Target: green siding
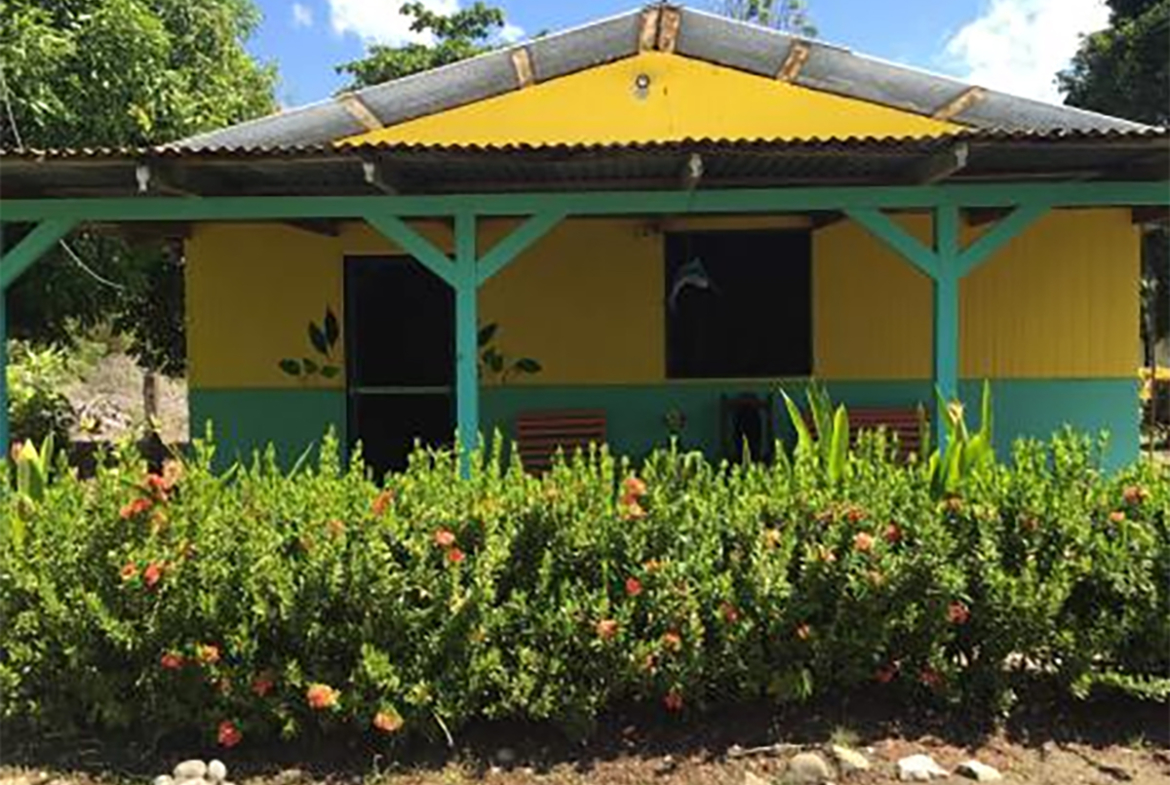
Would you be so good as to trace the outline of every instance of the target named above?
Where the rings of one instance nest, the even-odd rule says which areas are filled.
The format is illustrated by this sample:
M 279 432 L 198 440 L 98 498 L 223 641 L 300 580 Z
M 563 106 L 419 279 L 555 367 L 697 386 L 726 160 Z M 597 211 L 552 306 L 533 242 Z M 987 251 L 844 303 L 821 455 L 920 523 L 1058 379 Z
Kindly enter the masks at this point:
M 207 422 L 212 424 L 217 450 L 217 462 L 221 467 L 241 458 L 248 459 L 255 450 L 265 448 L 270 442 L 275 446 L 279 463 L 288 467 L 309 447 L 319 443 L 329 428 L 333 428 L 339 439 L 344 440 L 346 431 L 346 395 L 340 390 L 254 389 L 192 389 L 189 394 L 191 433 L 194 438 L 203 437 Z
M 484 388 L 482 399 L 483 426 L 485 433 L 497 429 L 512 437 L 511 426 L 518 412 L 535 409 L 598 408 L 607 412 L 609 442 L 616 452 L 638 456 L 668 440 L 663 415 L 675 407 L 685 413 L 687 424 L 682 437 L 686 445 L 716 456 L 721 448 L 719 409 L 721 394 L 753 393 L 763 395 L 778 388 L 765 383 L 731 384 L 724 382 L 618 386 L 536 386 Z M 1045 439 L 1066 424 L 1093 435 L 1105 429 L 1112 435 L 1108 464 L 1117 467 L 1138 458 L 1139 429 L 1136 381 L 1129 379 L 1073 380 L 1033 380 L 1007 379 L 992 381 L 996 444 L 1002 456 L 1007 457 L 1012 441 L 1021 436 Z M 834 401 L 861 407 L 902 406 L 933 401 L 931 382 L 923 381 L 858 381 L 827 383 Z M 963 380 L 959 392 L 973 415 L 977 417 L 982 381 Z M 795 380 L 781 386 L 802 404 L 805 381 Z M 778 435 L 786 439 L 792 436 L 785 416 L 777 420 Z

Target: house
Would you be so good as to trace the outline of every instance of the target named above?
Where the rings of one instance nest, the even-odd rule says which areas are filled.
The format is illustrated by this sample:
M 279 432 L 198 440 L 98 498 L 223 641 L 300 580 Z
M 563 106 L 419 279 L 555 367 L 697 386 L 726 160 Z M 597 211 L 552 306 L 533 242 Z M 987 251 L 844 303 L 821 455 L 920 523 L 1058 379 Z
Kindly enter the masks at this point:
M 522 413 L 588 409 L 600 418 L 614 450 L 637 455 L 677 432 L 684 443 L 718 453 L 727 428 L 725 399 L 799 389 L 814 378 L 851 407 L 934 408 L 935 393 L 972 402 L 985 378 L 992 384 L 1000 449 L 1017 436 L 1047 436 L 1062 426 L 1111 433 L 1115 464 L 1138 452 L 1139 214 L 1170 205 L 1170 134 L 1127 121 L 1021 98 L 691 9 L 657 4 L 449 66 L 150 150 L 5 151 L 0 158 L 0 220 L 38 224 L 0 263 L 5 287 L 58 238 L 80 223 L 149 225 L 185 238 L 192 432 L 213 421 L 222 454 L 246 453 L 269 442 L 294 457 L 331 427 L 383 467 L 400 465 L 411 443 L 514 427 Z M 783 433 L 778 409 L 765 415 Z

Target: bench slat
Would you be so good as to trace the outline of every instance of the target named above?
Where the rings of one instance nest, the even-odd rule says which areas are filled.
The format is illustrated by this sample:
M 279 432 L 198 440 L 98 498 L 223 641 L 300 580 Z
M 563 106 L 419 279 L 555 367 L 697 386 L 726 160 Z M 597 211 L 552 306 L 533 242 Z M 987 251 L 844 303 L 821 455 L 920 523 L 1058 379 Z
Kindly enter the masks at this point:
M 562 410 L 520 413 L 516 418 L 517 447 L 522 463 L 528 471 L 537 472 L 546 470 L 551 466 L 554 455 L 560 450 L 569 456 L 577 451 L 587 450 L 590 444 L 604 444 L 606 436 L 606 419 L 604 411 L 587 409 L 583 410 Z

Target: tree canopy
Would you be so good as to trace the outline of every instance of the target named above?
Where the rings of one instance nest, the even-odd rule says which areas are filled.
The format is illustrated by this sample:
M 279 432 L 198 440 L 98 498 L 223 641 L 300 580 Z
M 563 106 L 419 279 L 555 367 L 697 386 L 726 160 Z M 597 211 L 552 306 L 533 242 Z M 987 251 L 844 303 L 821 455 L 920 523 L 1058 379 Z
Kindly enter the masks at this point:
M 719 12 L 732 18 L 765 26 L 808 37 L 815 37 L 819 33 L 809 14 L 806 0 L 719 0 L 716 7 Z
M 429 9 L 420 2 L 407 2 L 401 8 L 401 13 L 413 19 L 410 28 L 415 33 L 429 34 L 434 43 L 409 43 L 398 46 L 372 44 L 363 58 L 338 66 L 336 70 L 352 78 L 349 90 L 382 83 L 466 59 L 491 50 L 497 45 L 493 42 L 506 24 L 503 10 L 478 1 L 447 16 Z
M 244 47 L 261 19 L 251 0 L 5 0 L 0 20 L 0 143 L 6 146 L 47 147 L 133 146 L 159 144 L 275 111 L 275 68 L 257 63 Z M 86 326 L 114 318 L 131 333 L 133 349 L 145 367 L 172 372 L 182 369 L 182 335 L 172 328 L 182 320 L 181 255 L 166 254 L 159 248 L 130 251 L 123 242 L 86 232 L 71 240 L 78 259 L 62 252 L 50 253 L 19 280 L 9 301 L 12 333 L 49 341 L 65 338 L 70 322 Z M 171 315 L 165 324 L 154 318 L 161 309 Z M 9 230 L 3 240 L 12 244 L 20 234 Z

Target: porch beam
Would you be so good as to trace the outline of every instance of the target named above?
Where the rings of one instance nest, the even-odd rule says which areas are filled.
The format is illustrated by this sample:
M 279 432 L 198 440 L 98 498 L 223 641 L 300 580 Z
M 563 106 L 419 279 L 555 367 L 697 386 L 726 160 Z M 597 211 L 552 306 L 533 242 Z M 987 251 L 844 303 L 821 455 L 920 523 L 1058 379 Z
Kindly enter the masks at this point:
M 457 287 L 457 269 L 449 257 L 396 215 L 371 212 L 363 217 L 375 229 L 389 239 L 452 287 Z
M 903 229 L 887 215 L 879 210 L 870 208 L 852 208 L 845 211 L 849 218 L 857 222 L 871 234 L 885 243 L 929 277 L 935 278 L 937 274 L 937 267 L 935 254 Z
M 14 247 L 0 258 L 0 291 L 5 291 L 33 264 L 78 224 L 77 220 L 64 218 L 46 219 L 38 225 Z
M 1049 211 L 1050 207 L 1044 203 L 1030 203 L 1019 206 L 976 240 L 966 250 L 961 252 L 957 259 L 958 275 L 964 277 L 1015 238 L 1025 231 Z
M 1012 183 L 1006 184 L 944 184 L 929 186 L 826 187 L 681 191 L 604 191 L 600 192 L 431 195 L 304 196 L 156 197 L 2 200 L 0 222 L 27 222 L 61 218 L 78 221 L 197 220 L 271 220 L 305 218 L 359 219 L 369 214 L 415 217 L 448 216 L 460 211 L 472 211 L 481 217 L 525 215 L 555 209 L 573 215 L 644 215 L 650 213 L 755 213 L 853 209 L 927 209 L 951 203 L 969 208 L 1006 207 L 1041 201 L 1055 207 L 1170 206 L 1170 188 L 1165 180 L 1143 182 Z
M 480 259 L 476 265 L 476 285 L 480 286 L 497 273 L 518 256 L 543 237 L 565 217 L 564 212 L 553 210 L 539 213 L 531 217 L 497 244 Z
M 476 263 L 477 247 L 476 216 L 469 211 L 455 214 L 455 268 L 457 272 L 455 279 L 456 389 L 456 435 L 461 453 L 461 470 L 466 477 L 470 471 L 470 455 L 478 446 L 480 425 L 479 419 L 478 336 L 478 292 Z

